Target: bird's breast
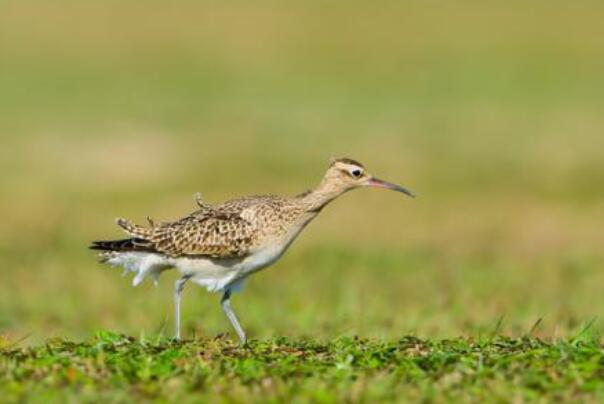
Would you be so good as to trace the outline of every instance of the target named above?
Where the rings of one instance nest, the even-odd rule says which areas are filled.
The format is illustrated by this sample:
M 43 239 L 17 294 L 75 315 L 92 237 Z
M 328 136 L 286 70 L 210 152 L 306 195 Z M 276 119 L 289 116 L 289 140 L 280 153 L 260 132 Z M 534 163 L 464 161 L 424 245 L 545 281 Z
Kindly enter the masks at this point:
M 241 273 L 245 274 L 259 270 L 272 264 L 279 259 L 285 250 L 284 246 L 276 245 L 277 244 L 263 247 L 259 249 L 241 261 L 238 266 Z
M 241 261 L 237 268 L 244 274 L 251 273 L 266 267 L 276 262 L 283 254 L 305 227 L 317 214 L 307 214 L 298 218 L 294 223 L 290 223 L 283 227 L 278 227 L 264 235 L 263 239 L 256 251 Z

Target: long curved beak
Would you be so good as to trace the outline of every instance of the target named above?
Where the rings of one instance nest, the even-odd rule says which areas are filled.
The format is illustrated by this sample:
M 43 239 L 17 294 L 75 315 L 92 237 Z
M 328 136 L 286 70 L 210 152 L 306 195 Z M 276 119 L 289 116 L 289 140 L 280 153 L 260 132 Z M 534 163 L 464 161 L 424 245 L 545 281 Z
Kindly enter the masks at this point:
M 405 188 L 395 184 L 382 180 L 373 177 L 368 180 L 367 185 L 372 187 L 381 188 L 387 189 L 395 191 L 400 192 L 410 197 L 415 198 L 415 196 L 412 192 Z

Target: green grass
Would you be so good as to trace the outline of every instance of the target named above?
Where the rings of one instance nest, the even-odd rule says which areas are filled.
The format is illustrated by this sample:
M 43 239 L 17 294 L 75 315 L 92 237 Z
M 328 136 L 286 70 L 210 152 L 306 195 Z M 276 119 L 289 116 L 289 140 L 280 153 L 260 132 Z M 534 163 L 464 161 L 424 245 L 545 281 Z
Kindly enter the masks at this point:
M 53 339 L 38 347 L 17 348 L 4 341 L 0 351 L 0 393 L 4 400 L 36 402 L 57 401 L 97 402 L 101 401 L 122 402 L 145 399 L 226 402 L 264 402 L 303 401 L 330 402 L 353 401 L 357 402 L 394 401 L 401 402 L 419 400 L 441 402 L 452 400 L 476 401 L 579 400 L 602 398 L 604 392 L 604 347 L 598 342 L 585 337 L 549 343 L 529 336 L 517 339 L 500 337 L 472 339 L 426 340 L 410 336 L 390 341 L 361 338 L 340 338 L 325 342 L 314 339 L 292 339 L 280 338 L 261 341 L 252 340 L 248 348 L 240 348 L 221 338 L 177 343 L 163 338 L 137 339 L 101 331 L 95 338 L 82 342 Z

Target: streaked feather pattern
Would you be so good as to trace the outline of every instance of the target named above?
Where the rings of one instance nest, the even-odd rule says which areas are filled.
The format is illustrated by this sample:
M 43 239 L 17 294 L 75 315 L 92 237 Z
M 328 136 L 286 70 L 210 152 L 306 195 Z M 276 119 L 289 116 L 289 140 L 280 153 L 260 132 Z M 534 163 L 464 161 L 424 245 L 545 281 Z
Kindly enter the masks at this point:
M 277 238 L 284 233 L 289 224 L 294 222 L 304 211 L 304 207 L 280 196 L 262 196 L 246 197 L 229 201 L 215 206 L 199 203 L 200 209 L 181 219 L 173 222 L 164 222 L 156 224 L 149 219 L 149 227 L 140 226 L 122 218 L 117 219 L 116 224 L 134 238 L 112 242 L 94 242 L 92 248 L 102 250 L 124 251 L 131 247 L 131 251 L 151 251 L 163 254 L 169 257 L 192 256 L 203 256 L 215 258 L 233 258 L 247 256 L 267 238 Z

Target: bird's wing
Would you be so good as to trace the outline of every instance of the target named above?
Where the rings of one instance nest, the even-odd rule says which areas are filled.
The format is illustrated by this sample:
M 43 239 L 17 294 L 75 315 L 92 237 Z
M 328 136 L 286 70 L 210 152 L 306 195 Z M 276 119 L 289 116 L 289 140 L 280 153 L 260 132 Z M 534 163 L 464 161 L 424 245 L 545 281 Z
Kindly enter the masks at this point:
M 225 258 L 242 257 L 249 254 L 258 230 L 257 226 L 242 217 L 243 211 L 235 212 L 227 211 L 211 208 L 203 208 L 176 222 L 164 223 L 148 228 L 135 225 L 123 219 L 118 219 L 118 225 L 131 235 L 145 241 L 149 247 L 158 252 L 171 256 L 206 256 L 214 258 Z

